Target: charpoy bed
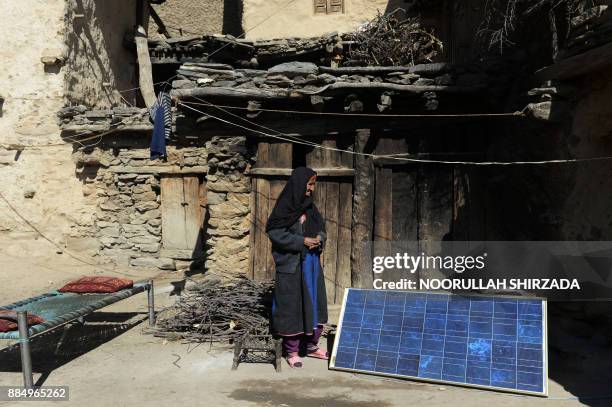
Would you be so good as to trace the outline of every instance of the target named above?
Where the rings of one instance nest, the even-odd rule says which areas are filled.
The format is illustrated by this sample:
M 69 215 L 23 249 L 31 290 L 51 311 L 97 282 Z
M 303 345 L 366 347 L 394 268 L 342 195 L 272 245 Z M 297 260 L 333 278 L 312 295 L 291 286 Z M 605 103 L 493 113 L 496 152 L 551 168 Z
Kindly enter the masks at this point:
M 57 291 L 53 291 L 39 296 L 33 297 L 5 306 L 0 306 L 2 310 L 15 311 L 17 315 L 18 331 L 0 332 L 0 339 L 19 339 L 23 375 L 25 387 L 29 388 L 33 387 L 33 381 L 30 348 L 30 338 L 53 329 L 59 326 L 89 314 L 104 307 L 142 292 L 147 291 L 148 297 L 148 313 L 150 326 L 155 324 L 155 315 L 153 293 L 153 280 L 136 283 L 131 287 L 113 293 L 89 294 L 65 293 Z M 45 322 L 27 327 L 27 313 L 31 313 L 43 318 Z

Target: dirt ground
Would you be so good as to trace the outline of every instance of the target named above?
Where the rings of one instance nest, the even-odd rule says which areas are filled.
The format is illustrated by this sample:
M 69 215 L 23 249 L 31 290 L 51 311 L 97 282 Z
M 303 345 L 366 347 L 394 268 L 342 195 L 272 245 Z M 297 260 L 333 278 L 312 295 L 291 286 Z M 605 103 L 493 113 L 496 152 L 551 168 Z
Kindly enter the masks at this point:
M 112 305 L 88 317 L 84 325 L 70 324 L 33 339 L 34 381 L 49 386 L 70 386 L 70 400 L 60 405 L 89 406 L 167 406 L 171 404 L 229 406 L 286 406 L 309 407 L 330 406 L 349 407 L 417 405 L 428 406 L 485 406 L 502 404 L 506 407 L 532 405 L 576 406 L 580 405 L 609 406 L 612 400 L 600 398 L 611 394 L 609 372 L 599 368 L 584 369 L 585 363 L 556 362 L 551 366 L 550 395 L 548 399 L 513 395 L 446 385 L 439 385 L 353 374 L 329 370 L 324 361 L 307 359 L 303 369 L 290 369 L 284 364 L 282 373 L 276 373 L 271 364 L 241 364 L 237 371 L 231 371 L 232 353 L 228 350 L 210 349 L 208 345 L 190 346 L 157 338 L 146 333 L 146 296 L 141 294 Z M 45 260 L 0 244 L 1 271 L 0 276 L 0 305 L 57 288 L 75 276 L 92 273 L 94 268 L 86 266 L 63 254 L 51 256 Z M 12 342 L 0 340 L 0 385 L 22 385 L 18 348 L 9 346 Z M 179 273 L 160 273 L 153 270 L 137 271 L 143 278 L 156 275 L 156 302 L 159 307 L 175 301 L 174 282 L 182 280 Z M 593 360 L 612 360 L 606 356 L 595 354 Z M 39 401 L 38 406 L 54 404 Z

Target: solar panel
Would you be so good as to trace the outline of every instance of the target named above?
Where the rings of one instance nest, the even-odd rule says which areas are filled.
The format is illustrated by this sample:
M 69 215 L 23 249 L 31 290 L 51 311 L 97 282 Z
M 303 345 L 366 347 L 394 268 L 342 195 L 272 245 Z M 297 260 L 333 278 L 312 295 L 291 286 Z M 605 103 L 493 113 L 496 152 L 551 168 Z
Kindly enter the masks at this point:
M 547 388 L 546 300 L 521 297 L 468 295 L 358 289 L 346 289 L 330 365 L 332 369 L 468 386 L 546 396 Z

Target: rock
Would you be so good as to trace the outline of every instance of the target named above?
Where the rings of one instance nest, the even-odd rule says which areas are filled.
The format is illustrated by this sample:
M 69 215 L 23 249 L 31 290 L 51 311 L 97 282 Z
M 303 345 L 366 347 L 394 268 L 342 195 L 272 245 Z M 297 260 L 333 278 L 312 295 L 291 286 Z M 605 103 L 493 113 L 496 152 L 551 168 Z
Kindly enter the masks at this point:
M 225 201 L 226 201 L 227 195 L 226 193 L 222 193 L 218 192 L 208 191 L 206 196 L 207 198 L 207 204 L 212 205 L 220 204 L 221 203 Z
M 442 75 L 435 78 L 434 81 L 436 85 L 441 85 L 446 86 L 451 85 L 454 83 L 454 79 L 449 73 Z
M 232 229 L 249 230 L 251 225 L 248 217 L 236 217 L 231 219 L 213 218 L 209 218 L 208 224 L 211 228 L 222 229 Z
M 175 270 L 175 264 L 173 259 L 167 258 L 158 258 L 158 265 L 157 267 L 163 270 Z
M 153 226 L 160 226 L 162 222 L 161 218 L 157 217 L 154 218 L 147 221 L 147 224 Z M 154 212 L 152 211 L 148 212 L 147 213 L 147 214 L 151 212 Z
M 127 233 L 134 234 L 145 234 L 146 232 L 146 228 L 144 225 L 144 221 L 143 224 L 125 224 L 122 226 L 123 230 Z
M 105 211 L 110 211 L 114 212 L 119 210 L 120 208 L 119 206 L 112 201 L 108 200 L 101 203 L 100 204 L 100 208 Z
M 175 89 L 187 89 L 194 88 L 197 86 L 196 85 L 193 81 L 189 80 L 176 80 L 172 82 L 172 87 Z
M 209 211 L 210 217 L 223 218 L 227 219 L 246 215 L 250 212 L 249 207 L 236 203 L 225 202 L 218 205 L 209 205 Z
M 30 199 L 34 197 L 36 193 L 36 191 L 32 188 L 26 188 L 24 191 L 24 195 L 23 193 L 24 198 Z
M 290 86 L 293 85 L 293 81 L 286 76 L 282 75 L 270 75 L 265 78 L 265 83 L 278 87 L 280 87 L 285 88 Z
M 141 184 L 134 186 L 132 189 L 132 193 L 137 194 L 145 193 L 148 192 L 152 191 L 152 186 L 148 184 Z
M 236 202 L 242 205 L 248 206 L 250 203 L 250 194 L 248 193 L 241 193 L 231 192 L 227 194 L 227 201 L 230 202 Z
M 207 233 L 211 236 L 224 236 L 236 238 L 239 238 L 243 236 L 249 232 L 249 230 L 236 230 L 224 229 L 220 229 L 208 228 Z
M 322 74 L 317 76 L 317 81 L 318 81 L 323 84 L 329 84 L 334 83 L 337 81 L 337 77 L 333 75 L 326 73 Z
M 138 202 L 135 204 L 135 208 L 140 212 L 144 212 L 153 210 L 158 208 L 159 206 L 158 202 L 152 201 L 145 201 L 143 202 Z
M 207 182 L 206 188 L 207 186 L 208 191 L 223 192 L 240 192 L 244 193 L 246 192 L 250 192 L 250 187 L 246 183 L 246 181 L 238 183 L 232 182 L 225 180 L 220 180 L 218 181 Z
M 282 63 L 273 67 L 269 69 L 267 73 L 284 75 L 290 77 L 301 76 L 305 76 L 311 74 L 318 74 L 319 69 L 314 63 L 306 62 L 289 62 L 285 63 Z
M 131 181 L 136 179 L 138 175 L 139 174 L 120 174 L 118 177 L 119 180 L 124 182 L 127 181 Z
M 167 258 L 142 257 L 141 257 L 137 257 L 139 258 L 134 258 L 130 260 L 130 265 L 137 267 L 156 267 L 163 270 L 175 270 L 175 265 L 174 260 Z
M 115 239 L 111 237 L 103 237 L 99 239 L 100 244 L 104 247 L 107 248 L 112 248 L 115 243 Z
M 153 236 L 137 236 L 130 239 L 128 240 L 132 243 L 137 244 L 146 244 L 159 243 L 161 239 L 159 238 L 161 237 Z
M 154 243 L 152 244 L 137 244 L 136 247 L 140 249 L 143 252 L 155 253 L 159 251 L 161 245 L 158 243 Z
M 426 78 L 418 78 L 413 84 L 413 85 L 418 86 L 428 86 L 436 84 L 434 83 L 436 82 L 432 79 Z
M 151 201 L 156 201 L 157 197 L 156 193 L 152 191 L 147 191 L 149 192 L 137 193 L 133 194 L 132 197 L 135 201 L 142 201 L 146 202 Z
M 114 226 L 115 227 L 111 227 L 101 228 L 99 233 L 103 236 L 114 237 L 119 237 L 120 235 L 120 231 L 118 227 Z
M 157 209 L 153 209 L 146 212 L 141 216 L 149 222 L 149 223 L 156 219 L 159 219 L 161 223 L 161 210 Z
M 160 236 L 161 234 L 161 227 L 157 226 L 152 226 L 148 224 L 146 226 L 146 230 L 151 234 L 156 236 Z

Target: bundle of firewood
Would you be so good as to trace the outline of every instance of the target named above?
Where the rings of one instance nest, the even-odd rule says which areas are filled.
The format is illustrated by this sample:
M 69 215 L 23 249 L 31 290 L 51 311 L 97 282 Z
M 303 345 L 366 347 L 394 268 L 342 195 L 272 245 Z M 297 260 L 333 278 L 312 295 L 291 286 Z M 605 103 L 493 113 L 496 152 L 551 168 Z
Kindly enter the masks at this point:
M 441 52 L 443 47 L 442 43 L 434 34 L 421 27 L 420 20 L 416 17 L 402 18 L 404 12 L 401 8 L 387 14 L 379 14 L 373 20 L 361 26 L 357 31 L 344 35 L 343 39 L 348 46 L 346 50 L 343 65 L 350 66 L 409 66 L 424 63 L 432 62 L 433 58 Z
M 269 316 L 272 286 L 271 282 L 253 281 L 241 275 L 227 279 L 209 280 L 197 283 L 180 296 L 175 304 L 161 312 L 157 325 L 152 332 L 155 336 L 188 342 L 213 342 L 230 344 L 234 339 L 243 337 L 246 333 L 260 335 L 269 334 Z

